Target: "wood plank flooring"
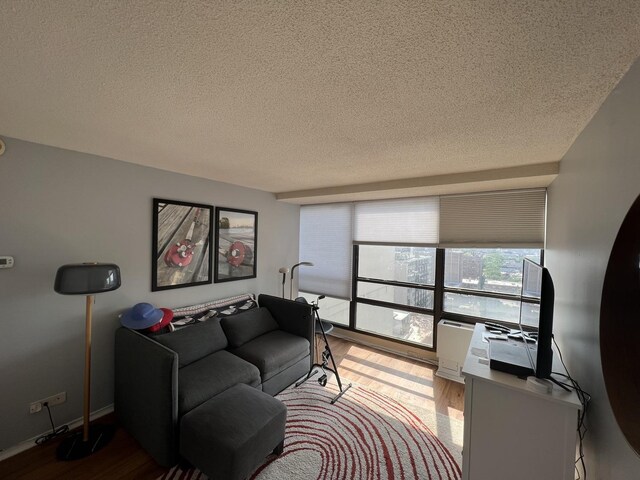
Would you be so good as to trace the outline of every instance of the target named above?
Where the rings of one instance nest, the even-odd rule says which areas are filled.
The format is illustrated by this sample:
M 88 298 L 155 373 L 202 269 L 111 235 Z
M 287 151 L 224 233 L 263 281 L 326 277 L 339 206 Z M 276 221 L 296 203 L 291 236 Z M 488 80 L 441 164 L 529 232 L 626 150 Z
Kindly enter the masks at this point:
M 339 366 L 339 372 L 342 377 L 362 386 L 367 387 L 400 401 L 426 408 L 459 420 L 463 420 L 464 385 L 435 376 L 436 367 L 422 362 L 395 355 L 331 336 L 330 345 Z
M 352 382 L 372 389 L 401 401 L 433 410 L 458 420 L 462 419 L 464 389 L 462 385 L 435 376 L 435 367 L 427 364 L 370 348 L 331 336 L 330 342 L 343 381 Z M 38 480 L 59 479 L 94 479 L 153 480 L 165 472 L 139 446 L 135 440 L 121 428 L 117 428 L 113 441 L 102 450 L 87 458 L 70 462 L 55 461 L 55 451 L 58 441 L 42 446 L 37 446 L 0 463 L 0 479 Z M 114 423 L 113 414 L 99 419 L 98 423 Z

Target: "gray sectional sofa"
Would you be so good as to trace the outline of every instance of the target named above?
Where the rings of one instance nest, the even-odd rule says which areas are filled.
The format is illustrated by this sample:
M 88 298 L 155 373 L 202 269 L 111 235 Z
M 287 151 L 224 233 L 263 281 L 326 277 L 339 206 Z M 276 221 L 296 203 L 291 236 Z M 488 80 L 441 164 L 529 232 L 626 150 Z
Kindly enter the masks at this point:
M 312 363 L 314 326 L 311 308 L 305 304 L 261 294 L 257 300 L 260 307 L 220 319 L 215 317 L 170 333 L 154 336 L 150 336 L 125 328 L 116 330 L 115 347 L 115 411 L 118 421 L 161 466 L 173 466 L 179 461 L 179 433 L 180 419 L 189 412 L 237 384 L 246 384 L 274 396 L 308 372 Z

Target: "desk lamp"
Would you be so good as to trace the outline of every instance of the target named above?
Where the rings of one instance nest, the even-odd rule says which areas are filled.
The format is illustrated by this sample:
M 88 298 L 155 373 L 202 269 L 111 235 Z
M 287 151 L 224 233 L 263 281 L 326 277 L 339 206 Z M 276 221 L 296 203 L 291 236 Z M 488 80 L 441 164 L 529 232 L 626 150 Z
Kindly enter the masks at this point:
M 57 293 L 65 295 L 86 295 L 85 340 L 84 388 L 83 403 L 83 430 L 72 435 L 63 440 L 57 450 L 57 457 L 61 460 L 75 460 L 88 456 L 105 446 L 110 440 L 113 432 L 97 426 L 90 429 L 89 421 L 90 409 L 91 336 L 92 308 L 94 294 L 107 292 L 118 289 L 121 284 L 120 271 L 118 266 L 114 264 L 98 263 L 65 264 L 58 269 L 55 280 L 54 289 Z

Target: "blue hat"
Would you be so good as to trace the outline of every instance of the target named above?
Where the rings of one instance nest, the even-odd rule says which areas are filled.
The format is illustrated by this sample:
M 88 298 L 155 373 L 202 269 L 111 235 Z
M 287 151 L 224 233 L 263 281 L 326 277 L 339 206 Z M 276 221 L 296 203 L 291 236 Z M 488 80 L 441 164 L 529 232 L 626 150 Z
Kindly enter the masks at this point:
M 152 305 L 148 303 L 138 303 L 124 313 L 121 317 L 121 324 L 126 327 L 136 330 L 140 330 L 148 328 L 160 322 L 164 315 L 164 313 L 161 309 L 157 309 Z

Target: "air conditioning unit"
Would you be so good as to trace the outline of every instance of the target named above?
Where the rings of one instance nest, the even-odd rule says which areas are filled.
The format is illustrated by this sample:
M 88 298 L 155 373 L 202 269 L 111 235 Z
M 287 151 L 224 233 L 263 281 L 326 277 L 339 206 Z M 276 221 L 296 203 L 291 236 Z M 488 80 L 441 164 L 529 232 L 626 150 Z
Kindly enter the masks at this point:
M 436 375 L 445 378 L 462 383 L 464 382 L 461 372 L 467 353 L 475 325 L 467 324 L 444 319 L 438 322 L 437 329 L 437 354 L 439 361 L 439 366 Z

